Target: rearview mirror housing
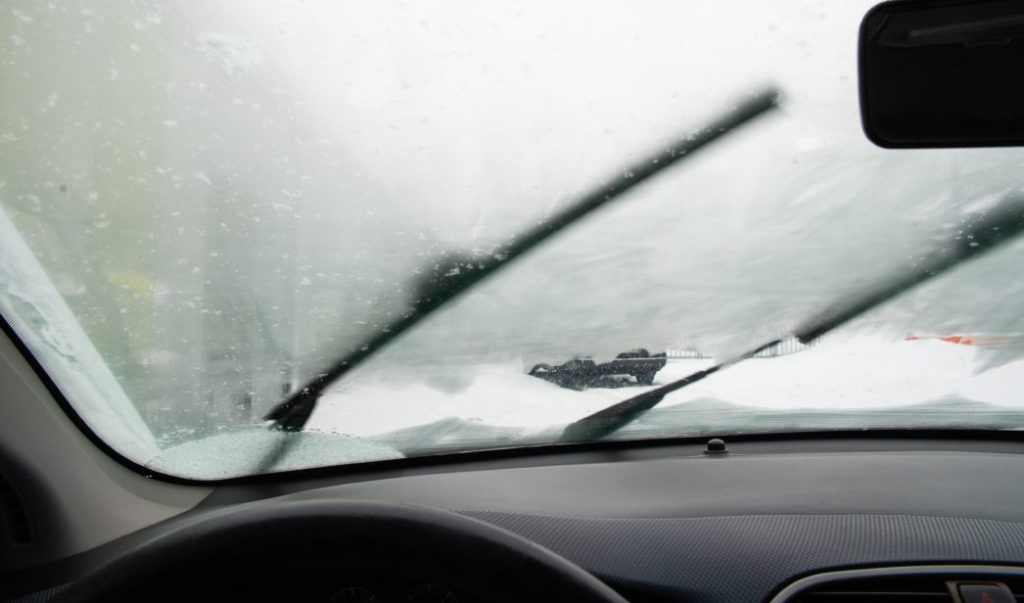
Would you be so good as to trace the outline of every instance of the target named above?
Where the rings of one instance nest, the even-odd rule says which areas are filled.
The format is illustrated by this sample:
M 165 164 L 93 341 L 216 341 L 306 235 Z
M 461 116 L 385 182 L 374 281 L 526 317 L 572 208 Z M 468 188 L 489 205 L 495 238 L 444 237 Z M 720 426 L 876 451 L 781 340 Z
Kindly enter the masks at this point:
M 877 145 L 888 148 L 985 147 L 1024 145 L 1024 3 L 1019 0 L 897 0 L 880 4 L 867 13 L 860 27 L 859 45 L 860 98 L 862 122 L 866 136 Z

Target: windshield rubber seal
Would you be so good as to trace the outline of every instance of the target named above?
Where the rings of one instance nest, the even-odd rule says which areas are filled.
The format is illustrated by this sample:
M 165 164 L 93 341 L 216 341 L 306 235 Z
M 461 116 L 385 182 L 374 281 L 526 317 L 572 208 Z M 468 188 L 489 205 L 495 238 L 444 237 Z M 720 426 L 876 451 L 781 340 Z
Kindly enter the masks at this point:
M 8 319 L 0 311 L 0 329 L 30 367 L 57 404 L 72 423 L 96 447 L 119 463 L 139 474 L 172 483 L 196 485 L 207 482 L 160 473 L 132 460 L 118 451 L 97 434 L 79 414 L 49 373 L 32 353 Z

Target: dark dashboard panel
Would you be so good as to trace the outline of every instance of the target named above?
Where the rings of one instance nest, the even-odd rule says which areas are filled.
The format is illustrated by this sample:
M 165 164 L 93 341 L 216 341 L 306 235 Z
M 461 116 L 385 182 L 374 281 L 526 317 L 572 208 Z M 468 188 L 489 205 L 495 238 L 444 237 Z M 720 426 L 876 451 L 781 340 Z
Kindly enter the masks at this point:
M 902 515 L 769 515 L 681 518 L 611 519 L 553 517 L 499 513 L 472 513 L 477 517 L 526 537 L 581 565 L 614 587 L 639 593 L 659 593 L 665 598 L 691 602 L 762 601 L 797 576 L 830 569 L 897 564 L 943 563 L 1024 564 L 1024 522 Z
M 331 497 L 415 503 L 459 511 L 489 511 L 560 516 L 637 518 L 788 514 L 903 514 L 968 517 L 1013 521 L 1024 520 L 1024 455 L 974 452 L 907 451 L 829 452 L 740 454 L 711 457 L 699 455 L 637 460 L 620 460 L 568 465 L 462 471 L 358 482 L 298 492 L 290 497 Z
M 730 454 L 706 457 L 696 445 L 566 452 L 522 458 L 478 460 L 470 454 L 446 464 L 343 476 L 224 485 L 194 511 L 69 560 L 61 567 L 49 568 L 47 581 L 34 581 L 34 591 L 80 575 L 134 543 L 218 514 L 239 502 L 303 500 L 369 500 L 430 506 L 454 511 L 488 522 L 535 541 L 587 569 L 635 601 L 765 601 L 794 579 L 825 571 L 889 565 L 970 564 L 1024 566 L 1024 446 L 1019 441 L 895 440 L 802 441 L 780 438 L 774 441 L 730 442 Z
M 326 497 L 379 499 L 443 507 L 479 518 L 536 541 L 586 568 L 622 591 L 643 600 L 720 601 L 763 601 L 794 578 L 823 570 L 891 564 L 952 563 L 1024 565 L 1024 456 L 1016 453 L 959 450 L 905 449 L 834 452 L 793 452 L 766 446 L 748 453 L 713 458 L 699 454 L 554 466 L 473 470 L 351 483 L 293 494 L 287 498 Z

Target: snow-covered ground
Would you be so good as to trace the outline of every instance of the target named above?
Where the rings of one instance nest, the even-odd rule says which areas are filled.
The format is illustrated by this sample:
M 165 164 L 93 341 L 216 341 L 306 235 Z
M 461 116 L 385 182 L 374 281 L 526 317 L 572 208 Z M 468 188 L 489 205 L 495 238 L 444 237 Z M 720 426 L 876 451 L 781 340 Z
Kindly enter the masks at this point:
M 819 411 L 869 412 L 941 401 L 959 400 L 1024 411 L 1024 360 L 1014 360 L 984 371 L 994 350 L 933 339 L 897 340 L 871 336 L 830 340 L 805 351 L 781 357 L 747 360 L 672 395 L 661 404 L 664 409 L 711 401 L 727 403 L 733 416 L 747 408 L 751 411 Z M 568 390 L 525 374 L 521 362 L 474 366 L 461 384 L 433 385 L 429 369 L 420 368 L 425 379 L 417 384 L 406 377 L 396 383 L 382 376 L 342 383 L 324 395 L 309 425 L 312 429 L 363 436 L 372 436 L 453 418 L 485 426 L 520 427 L 526 432 L 563 425 L 648 388 Z M 712 364 L 711 360 L 671 360 L 655 379 L 655 385 L 666 383 Z

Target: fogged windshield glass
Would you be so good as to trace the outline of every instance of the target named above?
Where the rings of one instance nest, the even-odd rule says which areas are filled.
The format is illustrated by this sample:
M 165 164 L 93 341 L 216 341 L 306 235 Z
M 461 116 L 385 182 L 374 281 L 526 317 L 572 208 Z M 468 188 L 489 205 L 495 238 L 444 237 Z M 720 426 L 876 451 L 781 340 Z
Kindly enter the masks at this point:
M 432 3 L 311 1 L 253 4 L 197 1 L 169 3 L 13 2 L 0 12 L 0 233 L 2 314 L 88 425 L 121 454 L 156 471 L 198 478 L 553 441 L 567 422 L 779 336 L 829 305 L 957 240 L 966 216 L 1019 189 L 1023 152 L 1013 149 L 886 151 L 869 144 L 859 128 L 855 46 L 860 19 L 873 2 L 761 1 Z M 671 396 L 615 438 L 876 427 L 1024 427 L 1021 244 L 1014 243 L 922 286 L 808 346 L 791 341 Z M 410 310 L 424 281 L 447 258 L 487 258 L 508 241 L 768 85 L 782 90 L 781 108 L 741 128 L 563 232 L 436 313 L 326 390 L 304 432 L 289 435 L 265 429 L 263 415 Z M 274 467 L 258 461 L 287 437 L 293 441 Z

